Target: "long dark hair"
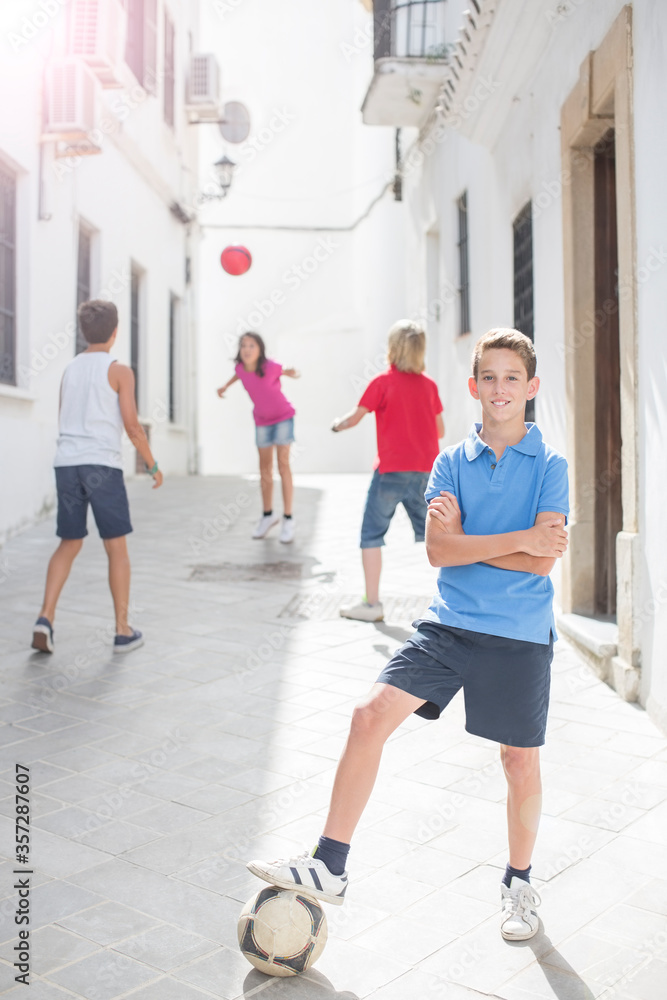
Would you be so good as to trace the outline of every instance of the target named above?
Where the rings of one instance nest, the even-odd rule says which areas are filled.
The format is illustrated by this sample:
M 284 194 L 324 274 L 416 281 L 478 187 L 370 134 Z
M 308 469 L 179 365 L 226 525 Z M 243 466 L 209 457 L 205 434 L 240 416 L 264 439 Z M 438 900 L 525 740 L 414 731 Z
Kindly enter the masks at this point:
M 239 337 L 238 351 L 234 360 L 235 364 L 242 363 L 240 350 L 243 337 L 249 337 L 253 339 L 259 348 L 260 352 L 255 373 L 260 377 L 264 377 L 264 365 L 266 361 L 265 345 L 262 337 L 258 333 L 247 331 Z

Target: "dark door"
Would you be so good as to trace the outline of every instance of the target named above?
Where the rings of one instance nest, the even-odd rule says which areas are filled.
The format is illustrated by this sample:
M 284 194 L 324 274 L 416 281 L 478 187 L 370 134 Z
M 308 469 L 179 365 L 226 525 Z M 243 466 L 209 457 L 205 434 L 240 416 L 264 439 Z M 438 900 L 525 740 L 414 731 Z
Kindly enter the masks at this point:
M 594 182 L 595 262 L 595 508 L 595 611 L 602 615 L 614 615 L 616 611 L 616 535 L 622 528 L 620 377 L 620 370 L 615 153 L 614 131 L 610 130 L 595 148 Z

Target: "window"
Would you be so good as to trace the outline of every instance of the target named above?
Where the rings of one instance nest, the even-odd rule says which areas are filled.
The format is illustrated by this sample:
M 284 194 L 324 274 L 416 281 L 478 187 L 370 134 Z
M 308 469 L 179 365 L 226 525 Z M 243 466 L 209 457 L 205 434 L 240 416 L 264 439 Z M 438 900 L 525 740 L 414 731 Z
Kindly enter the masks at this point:
M 164 22 L 164 120 L 169 126 L 174 127 L 174 88 L 175 80 L 174 57 L 174 27 L 173 23 L 165 11 Z
M 126 62 L 144 89 L 150 93 L 156 93 L 157 19 L 157 0 L 126 0 L 127 20 Z
M 171 293 L 170 297 L 169 312 L 169 399 L 168 404 L 169 420 L 172 424 L 178 422 L 179 414 L 178 369 L 179 365 L 178 348 L 178 322 L 179 302 L 178 297 Z
M 469 332 L 471 328 L 470 317 L 469 263 L 468 246 L 468 216 L 467 191 L 465 191 L 457 201 L 458 223 L 459 282 L 459 317 L 460 321 L 458 334 L 463 335 Z
M 92 234 L 80 223 L 78 236 L 77 269 L 76 304 L 77 309 L 81 303 L 89 300 L 91 296 L 91 252 Z M 76 322 L 76 354 L 80 353 L 86 349 L 88 345 L 80 329 L 77 317 Z
M 15 340 L 16 320 L 16 182 L 15 175 L 0 163 L 0 383 L 16 384 L 16 344 Z
M 136 267 L 132 265 L 130 289 L 131 293 L 130 312 L 130 365 L 135 377 L 135 398 L 138 410 L 140 410 L 139 393 L 140 374 L 139 370 L 140 354 L 140 322 L 141 274 Z
M 532 202 L 530 201 L 520 210 L 513 223 L 514 290 L 514 327 L 534 341 L 534 304 L 533 253 L 532 224 Z M 535 421 L 535 400 L 529 400 L 526 409 L 526 420 Z

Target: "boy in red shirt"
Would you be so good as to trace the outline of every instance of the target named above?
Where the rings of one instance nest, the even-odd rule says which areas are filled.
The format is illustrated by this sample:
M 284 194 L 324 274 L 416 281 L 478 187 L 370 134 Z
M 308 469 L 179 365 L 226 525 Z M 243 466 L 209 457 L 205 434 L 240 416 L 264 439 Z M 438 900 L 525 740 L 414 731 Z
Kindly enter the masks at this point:
M 425 333 L 419 325 L 409 320 L 400 320 L 389 330 L 387 358 L 390 368 L 370 381 L 355 410 L 333 423 L 332 430 L 336 432 L 353 427 L 370 411 L 376 414 L 378 453 L 364 511 L 360 543 L 366 590 L 364 599 L 358 604 L 340 608 L 341 617 L 370 622 L 383 620 L 383 608 L 379 598 L 379 584 L 385 535 L 398 504 L 403 503 L 412 523 L 416 541 L 424 541 L 427 507 L 424 494 L 433 463 L 439 452 L 439 439 L 444 436 L 443 408 L 435 382 L 424 374 Z

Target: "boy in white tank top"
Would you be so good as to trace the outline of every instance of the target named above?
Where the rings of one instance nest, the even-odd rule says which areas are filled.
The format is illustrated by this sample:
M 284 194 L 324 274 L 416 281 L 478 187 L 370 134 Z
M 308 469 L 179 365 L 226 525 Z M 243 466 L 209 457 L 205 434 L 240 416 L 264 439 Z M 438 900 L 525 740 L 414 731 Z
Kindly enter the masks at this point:
M 62 540 L 49 562 L 43 605 L 33 630 L 32 649 L 53 653 L 53 625 L 57 602 L 87 532 L 87 511 L 90 503 L 109 561 L 109 578 L 116 619 L 113 653 L 125 653 L 143 644 L 143 635 L 128 624 L 130 568 L 126 537 L 132 530 L 122 470 L 121 436 L 123 427 L 146 464 L 157 488 L 162 484 L 163 478 L 138 418 L 135 399 L 135 382 L 133 370 L 108 356 L 117 335 L 118 316 L 115 304 L 102 300 L 91 300 L 80 305 L 78 311 L 79 324 L 89 347 L 69 363 L 63 375 L 60 394 L 59 433 L 55 463 L 58 508 L 56 533 Z

